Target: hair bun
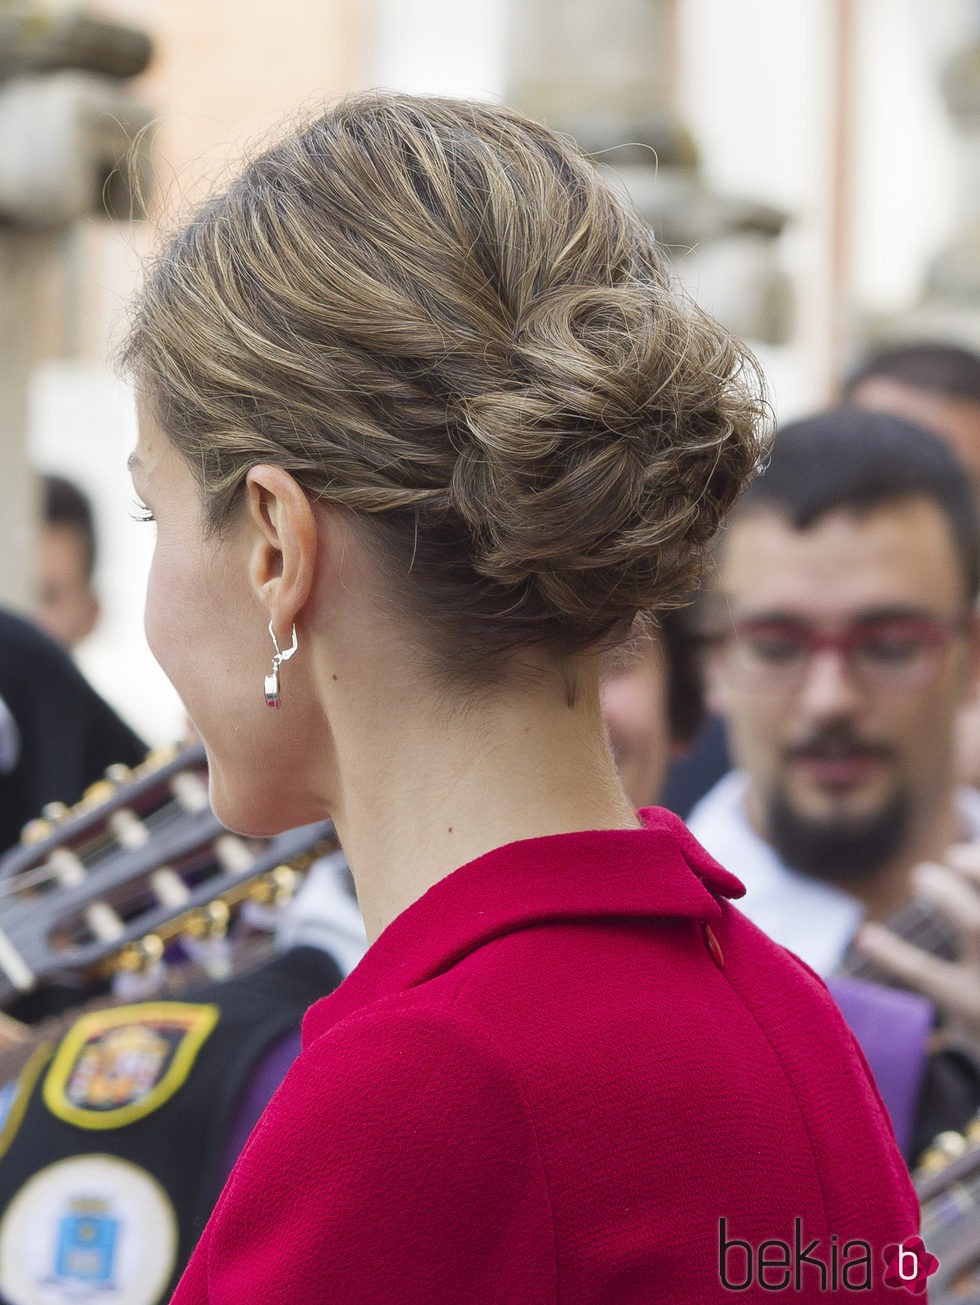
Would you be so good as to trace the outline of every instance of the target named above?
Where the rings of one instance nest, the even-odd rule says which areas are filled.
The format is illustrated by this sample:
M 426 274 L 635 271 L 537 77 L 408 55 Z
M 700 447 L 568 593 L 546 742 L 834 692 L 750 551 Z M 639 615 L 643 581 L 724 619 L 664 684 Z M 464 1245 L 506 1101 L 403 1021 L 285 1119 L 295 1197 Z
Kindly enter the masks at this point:
M 525 382 L 472 398 L 463 405 L 466 442 L 458 455 L 450 487 L 450 503 L 464 517 L 475 541 L 474 564 L 479 573 L 508 586 L 531 581 L 560 616 L 608 627 L 642 611 L 670 606 L 694 587 L 704 548 L 763 453 L 763 437 L 753 431 L 759 404 L 752 401 L 743 374 L 747 355 L 692 303 L 679 313 L 677 295 L 662 278 L 606 287 L 566 287 L 543 295 L 520 322 L 513 369 Z

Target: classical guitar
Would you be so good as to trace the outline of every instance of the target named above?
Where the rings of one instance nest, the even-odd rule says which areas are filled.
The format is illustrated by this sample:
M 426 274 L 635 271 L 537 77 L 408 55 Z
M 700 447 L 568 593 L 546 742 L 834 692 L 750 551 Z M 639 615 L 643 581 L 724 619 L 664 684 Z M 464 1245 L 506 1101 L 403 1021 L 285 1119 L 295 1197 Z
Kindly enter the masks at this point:
M 25 828 L 21 844 L 0 857 L 0 1008 L 18 995 L 55 981 L 84 982 L 116 972 L 148 970 L 169 954 L 194 949 L 187 939 L 212 939 L 226 932 L 237 907 L 249 900 L 270 903 L 291 893 L 300 873 L 320 854 L 338 847 L 331 823 L 325 821 L 262 840 L 234 835 L 220 824 L 209 805 L 205 754 L 202 744 L 153 755 L 133 771 L 113 766 L 74 808 L 54 806 Z
M 914 1175 L 922 1213 L 921 1235 L 927 1249 L 939 1259 L 939 1268 L 929 1280 L 929 1299 L 932 1305 L 980 1305 L 980 1118 L 979 1114 L 962 1134 L 951 1132 L 940 1134 L 922 1160 Z

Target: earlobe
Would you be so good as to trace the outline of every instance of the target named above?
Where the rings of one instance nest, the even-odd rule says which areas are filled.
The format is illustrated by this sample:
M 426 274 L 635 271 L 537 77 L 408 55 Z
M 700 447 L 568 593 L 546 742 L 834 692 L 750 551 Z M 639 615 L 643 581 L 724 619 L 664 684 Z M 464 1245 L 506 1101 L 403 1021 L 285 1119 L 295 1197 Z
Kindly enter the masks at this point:
M 973 614 L 970 625 L 970 650 L 971 656 L 970 663 L 971 695 L 974 700 L 980 699 L 980 614 Z
M 98 623 L 101 613 L 101 605 L 95 594 L 90 592 L 86 602 L 86 614 L 83 622 L 83 626 L 79 637 L 84 638 L 91 634 Z
M 246 478 L 246 507 L 253 531 L 248 573 L 253 590 L 268 612 L 276 630 L 288 633 L 313 590 L 317 559 L 318 535 L 314 511 L 304 490 L 288 472 L 277 466 L 261 464 L 250 469 Z
M 705 703 L 709 712 L 714 715 L 724 716 L 728 705 L 724 681 L 709 656 L 705 658 L 703 666 L 703 678 Z

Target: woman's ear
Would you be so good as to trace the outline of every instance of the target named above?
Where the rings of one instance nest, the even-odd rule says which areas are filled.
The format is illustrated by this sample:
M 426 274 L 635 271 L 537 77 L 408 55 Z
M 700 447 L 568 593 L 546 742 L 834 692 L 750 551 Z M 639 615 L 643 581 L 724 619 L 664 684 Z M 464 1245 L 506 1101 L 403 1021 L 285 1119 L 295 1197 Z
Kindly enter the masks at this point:
M 249 577 L 254 591 L 268 612 L 277 635 L 286 637 L 313 590 L 316 573 L 319 539 L 315 513 L 307 494 L 290 473 L 275 465 L 259 464 L 249 470 L 246 477 L 246 508 L 254 533 L 249 561 Z

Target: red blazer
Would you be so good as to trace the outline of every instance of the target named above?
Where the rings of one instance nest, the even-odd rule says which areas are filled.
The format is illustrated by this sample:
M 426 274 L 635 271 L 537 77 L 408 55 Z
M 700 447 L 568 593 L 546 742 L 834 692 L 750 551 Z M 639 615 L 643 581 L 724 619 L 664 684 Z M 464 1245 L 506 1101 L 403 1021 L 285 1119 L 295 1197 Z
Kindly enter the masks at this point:
M 762 1258 L 770 1287 L 790 1272 L 788 1300 L 849 1299 L 867 1272 L 866 1301 L 925 1300 L 884 1285 L 886 1248 L 916 1233 L 916 1200 L 861 1054 L 821 982 L 726 902 L 744 891 L 668 812 L 653 810 L 644 830 L 572 834 L 509 844 L 451 873 L 394 921 L 338 990 L 311 1007 L 304 1024 L 302 1053 L 260 1121 L 235 1168 L 174 1298 L 180 1304 L 275 1305 L 640 1305 L 773 1300 L 757 1286 Z

